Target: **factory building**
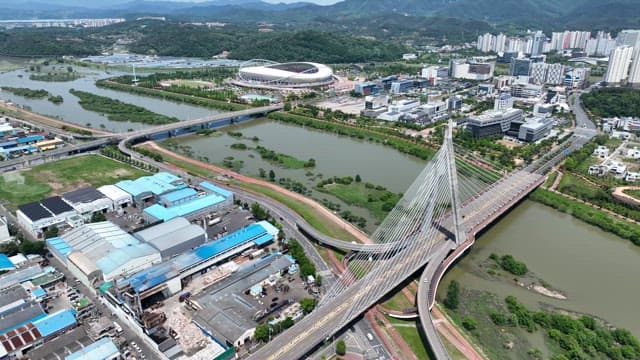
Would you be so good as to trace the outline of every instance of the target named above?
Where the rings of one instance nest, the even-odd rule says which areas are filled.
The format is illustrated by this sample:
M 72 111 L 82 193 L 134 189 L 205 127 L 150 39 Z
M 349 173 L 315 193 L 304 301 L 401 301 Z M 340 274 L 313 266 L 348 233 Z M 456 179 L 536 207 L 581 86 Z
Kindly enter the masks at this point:
M 206 242 L 207 238 L 206 232 L 200 226 L 191 224 L 186 218 L 178 217 L 148 228 L 133 234 L 139 240 L 150 245 L 160 252 L 162 259 L 166 260 L 180 254 L 197 247 Z
M 114 185 L 130 194 L 134 203 L 140 205 L 159 199 L 162 195 L 181 189 L 188 187 L 184 183 L 181 178 L 172 174 L 164 172 L 160 172 L 153 175 L 141 177 L 135 180 L 124 180 L 117 183 Z
M 116 281 L 117 292 L 127 296 L 120 296 L 121 300 L 136 299 L 128 305 L 138 314 L 142 314 L 146 299 L 157 293 L 162 293 L 165 297 L 169 297 L 179 292 L 182 288 L 182 281 L 188 281 L 193 276 L 207 271 L 212 267 L 226 262 L 250 248 L 262 247 L 271 242 L 277 237 L 278 229 L 266 221 L 262 221 L 248 226 L 214 241 L 209 242 L 163 263 Z
M 114 185 L 105 185 L 96 189 L 101 193 L 107 198 L 111 201 L 111 210 L 116 211 L 119 209 L 124 208 L 132 204 L 133 200 L 132 196 L 129 193 Z
M 86 285 L 90 287 L 103 281 L 110 281 L 118 277 L 125 276 L 138 272 L 160 262 L 161 260 L 160 252 L 148 244 L 143 243 L 111 222 L 98 222 L 84 225 L 61 236 L 47 240 L 51 253 L 67 266 L 72 273 Z
M 220 187 L 208 182 L 201 182 L 198 187 L 202 190 L 199 192 L 192 188 L 186 187 L 161 195 L 157 204 L 152 205 L 144 210 L 143 215 L 148 222 L 167 221 L 177 217 L 184 217 L 191 220 L 225 209 L 233 205 L 233 193 Z
M 93 213 L 98 212 L 104 213 L 112 209 L 113 209 L 113 202 L 102 193 L 93 187 L 87 187 L 68 192 L 62 195 L 62 199 L 74 208 L 77 213 L 84 218 L 85 221 L 90 220 Z
M 113 360 L 120 359 L 121 354 L 111 338 L 105 337 L 65 357 L 65 360 Z
M 82 225 L 83 221 L 77 214 L 75 210 L 59 196 L 54 196 L 38 202 L 34 202 L 19 206 L 16 213 L 18 222 L 23 228 L 36 237 L 41 237 L 44 231 L 53 226 L 62 227 L 67 226 L 76 227 Z

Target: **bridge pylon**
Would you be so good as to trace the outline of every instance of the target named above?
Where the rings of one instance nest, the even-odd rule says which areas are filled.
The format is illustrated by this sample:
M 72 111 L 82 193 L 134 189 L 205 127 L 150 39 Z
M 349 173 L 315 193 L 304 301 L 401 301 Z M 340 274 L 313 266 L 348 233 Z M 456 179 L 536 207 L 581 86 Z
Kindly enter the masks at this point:
M 453 219 L 453 232 L 455 239 L 456 247 L 465 241 L 465 232 L 461 226 L 462 223 L 460 213 L 460 207 L 462 204 L 460 201 L 459 185 L 458 178 L 453 141 L 453 132 L 454 124 L 453 120 L 449 120 L 444 139 L 443 147 L 445 151 L 447 174 L 449 186 L 451 206 Z

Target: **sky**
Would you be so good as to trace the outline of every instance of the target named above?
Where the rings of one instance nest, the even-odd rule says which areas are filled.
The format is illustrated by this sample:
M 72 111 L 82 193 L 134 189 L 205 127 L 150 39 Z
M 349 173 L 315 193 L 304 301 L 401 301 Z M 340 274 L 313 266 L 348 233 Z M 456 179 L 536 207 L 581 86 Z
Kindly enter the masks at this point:
M 303 1 L 306 2 L 315 3 L 321 5 L 330 5 L 338 2 L 342 0 L 262 0 L 269 3 L 291 3 Z M 69 5 L 70 0 L 45 0 L 44 3 L 61 4 Z M 162 1 L 189 2 L 197 3 L 201 2 L 210 1 L 212 0 L 159 0 Z M 97 1 L 95 0 L 82 0 L 78 1 L 78 5 L 84 3 Z M 118 0 L 113 2 L 121 3 L 124 2 L 128 2 L 128 0 Z M 1 3 L 4 0 L 0 0 Z

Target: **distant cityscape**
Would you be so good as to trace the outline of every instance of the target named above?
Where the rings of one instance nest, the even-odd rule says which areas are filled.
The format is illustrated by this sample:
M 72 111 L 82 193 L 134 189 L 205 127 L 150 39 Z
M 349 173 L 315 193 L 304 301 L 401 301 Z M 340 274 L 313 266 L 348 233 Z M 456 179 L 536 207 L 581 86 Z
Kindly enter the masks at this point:
M 118 23 L 124 22 L 125 18 L 103 18 L 101 19 L 42 19 L 26 20 L 22 19 L 8 20 L 0 20 L 0 28 L 12 29 L 15 28 L 47 28 L 51 27 L 74 28 L 93 28 L 102 27 Z

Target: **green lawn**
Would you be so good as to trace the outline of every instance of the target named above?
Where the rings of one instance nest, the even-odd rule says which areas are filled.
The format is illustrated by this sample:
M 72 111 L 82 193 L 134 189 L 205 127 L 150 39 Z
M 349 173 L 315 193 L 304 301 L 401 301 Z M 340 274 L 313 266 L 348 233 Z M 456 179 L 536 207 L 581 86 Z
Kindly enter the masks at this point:
M 335 183 L 322 186 L 319 190 L 333 195 L 348 204 L 366 208 L 378 221 L 382 221 L 400 198 L 400 195 L 389 191 L 385 189 L 381 190 L 374 188 L 367 188 L 364 183 L 354 182 L 348 185 Z
M 418 359 L 432 359 L 427 350 L 428 345 L 424 343 L 420 334 L 416 326 L 416 320 L 402 320 L 393 318 L 385 315 L 387 319 L 394 327 L 411 349 Z
M 415 308 L 415 304 L 412 303 L 404 294 L 401 290 L 396 292 L 393 296 L 386 300 L 382 305 L 387 308 L 391 310 L 402 311 L 406 309 Z
M 626 194 L 640 200 L 640 190 L 634 190 L 628 189 L 623 191 Z
M 59 194 L 85 186 L 91 185 L 96 187 L 108 184 L 112 184 L 125 179 L 133 179 L 147 174 L 146 172 L 98 155 L 87 155 L 40 165 L 23 172 L 0 175 L 0 199 L 7 202 L 9 206 L 13 208 L 22 204 L 42 199 L 48 195 Z
M 544 184 L 543 186 L 546 187 L 551 187 L 555 181 L 558 175 L 558 173 L 554 171 L 548 175 L 547 179 Z

